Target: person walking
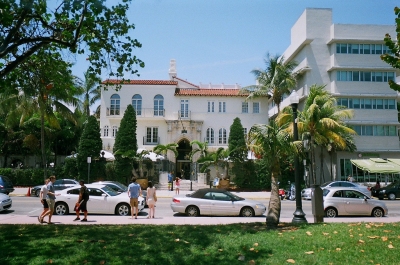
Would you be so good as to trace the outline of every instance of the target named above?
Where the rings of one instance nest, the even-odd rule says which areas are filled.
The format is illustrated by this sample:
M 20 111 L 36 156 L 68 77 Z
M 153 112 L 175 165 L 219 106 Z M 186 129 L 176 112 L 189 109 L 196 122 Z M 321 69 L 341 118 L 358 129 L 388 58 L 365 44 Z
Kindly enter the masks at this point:
M 39 221 L 41 223 L 45 222 L 43 221 L 44 217 L 48 215 L 48 224 L 53 224 L 51 221 L 52 216 L 54 211 L 55 203 L 56 196 L 54 187 L 53 185 L 56 180 L 56 178 L 53 174 L 53 176 L 50 176 L 49 180 L 50 180 L 47 185 L 47 190 L 46 201 L 48 205 L 48 209 L 41 217 Z
M 48 190 L 47 189 L 47 185 L 50 180 L 48 179 L 46 179 L 44 184 L 40 191 L 40 195 L 39 195 L 41 203 L 43 204 L 43 211 L 38 218 L 39 223 L 41 219 L 44 214 L 48 211 L 49 207 L 46 200 Z M 46 223 L 45 221 L 42 222 Z
M 172 189 L 173 175 L 171 171 L 168 173 L 168 190 L 171 190 L 172 192 Z
M 149 208 L 149 214 L 147 218 L 154 218 L 155 212 L 155 205 L 157 201 L 156 192 L 156 190 L 151 181 L 149 181 L 148 184 L 146 200 L 146 202 Z
M 138 211 L 138 197 L 142 195 L 141 188 L 141 186 L 137 183 L 136 182 L 136 177 L 132 177 L 132 182 L 129 184 L 128 189 L 128 197 L 130 198 L 131 214 L 131 216 L 132 220 L 135 212 L 135 218 L 133 219 L 137 219 Z
M 83 222 L 87 222 L 87 213 L 88 215 L 87 208 L 87 202 L 89 199 L 89 192 L 87 188 L 84 184 L 84 180 L 80 180 L 79 182 L 81 186 L 78 200 L 76 204 L 76 210 L 75 208 L 76 215 L 77 217 L 73 220 L 76 221 L 80 220 L 80 212 L 81 210 L 84 214 L 84 218 L 80 221 Z
M 175 182 L 176 190 L 176 194 L 180 195 L 179 194 L 180 185 L 181 179 L 180 178 L 176 177 Z

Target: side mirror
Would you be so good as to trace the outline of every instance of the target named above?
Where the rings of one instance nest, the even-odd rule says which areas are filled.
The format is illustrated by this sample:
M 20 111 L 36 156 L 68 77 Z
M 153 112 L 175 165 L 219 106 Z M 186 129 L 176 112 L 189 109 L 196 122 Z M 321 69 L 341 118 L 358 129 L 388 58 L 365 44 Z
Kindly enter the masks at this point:
M 364 196 L 364 201 L 367 201 L 367 196 Z
M 102 193 L 102 197 L 107 197 L 108 195 L 104 193 Z

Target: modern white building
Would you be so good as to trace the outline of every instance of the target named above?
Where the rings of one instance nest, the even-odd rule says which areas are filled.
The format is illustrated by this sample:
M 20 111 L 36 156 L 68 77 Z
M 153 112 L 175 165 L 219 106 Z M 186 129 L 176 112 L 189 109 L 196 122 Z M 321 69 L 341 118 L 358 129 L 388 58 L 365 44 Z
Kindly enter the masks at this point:
M 191 161 L 189 159 L 189 154 L 192 149 L 190 142 L 194 140 L 202 142 L 208 142 L 209 151 L 215 150 L 220 147 L 227 148 L 230 127 L 236 117 L 240 117 L 245 133 L 256 123 L 266 123 L 268 119 L 267 98 L 259 98 L 246 102 L 247 95 L 239 94 L 240 89 L 239 85 L 219 85 L 205 84 L 196 85 L 177 77 L 175 60 L 170 61 L 169 80 L 132 80 L 124 85 L 118 90 L 111 88 L 102 91 L 100 124 L 103 149 L 112 151 L 117 131 L 124 113 L 128 105 L 132 104 L 136 110 L 137 120 L 137 131 L 138 147 L 147 150 L 152 150 L 158 144 L 164 144 L 177 143 L 179 155 L 176 159 L 171 152 L 167 154 L 167 158 L 176 163 L 176 172 L 179 177 L 182 171 L 185 178 L 189 178 Z M 115 80 L 106 80 L 102 83 L 119 83 Z
M 321 182 L 333 179 L 345 179 L 351 174 L 359 181 L 364 181 L 364 174 L 351 165 L 350 159 L 377 157 L 384 158 L 400 158 L 400 149 L 398 133 L 399 124 L 397 107 L 398 93 L 389 88 L 387 81 L 396 79 L 399 75 L 399 71 L 394 69 L 380 59 L 380 55 L 387 52 L 383 39 L 387 32 L 396 38 L 395 25 L 372 25 L 332 24 L 332 9 L 307 8 L 302 14 L 291 29 L 291 41 L 290 45 L 283 54 L 284 58 L 289 61 L 294 60 L 299 63 L 298 68 L 302 74 L 298 82 L 297 92 L 303 100 L 308 96 L 310 86 L 314 84 L 325 85 L 328 91 L 337 98 L 338 103 L 354 110 L 354 118 L 348 121 L 358 135 L 354 137 L 357 148 L 357 153 L 339 152 L 325 155 L 324 174 L 319 174 L 321 166 L 317 163 L 317 175 Z M 269 117 L 273 116 L 278 110 L 269 102 Z M 288 98 L 282 103 L 282 107 L 290 104 Z M 375 175 L 370 180 L 368 175 L 365 181 L 375 181 Z

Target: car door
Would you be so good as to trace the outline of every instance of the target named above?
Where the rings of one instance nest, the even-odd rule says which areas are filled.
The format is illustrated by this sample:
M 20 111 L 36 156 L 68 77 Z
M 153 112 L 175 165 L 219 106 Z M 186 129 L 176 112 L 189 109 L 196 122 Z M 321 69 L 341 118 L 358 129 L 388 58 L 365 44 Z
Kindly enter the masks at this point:
M 343 198 L 345 202 L 344 207 L 345 205 L 346 214 L 351 215 L 369 215 L 371 212 L 371 206 L 368 202 L 368 200 L 364 200 L 365 195 L 362 193 L 358 191 L 352 190 L 344 190 L 344 196 L 346 197 Z
M 211 209 L 213 201 L 212 196 L 212 192 L 207 192 L 202 198 L 192 199 L 194 200 L 189 202 L 190 204 L 194 204 L 199 208 L 201 215 L 212 215 L 212 213 Z
M 225 193 L 221 192 L 212 192 L 213 202 L 211 209 L 213 215 L 220 216 L 227 216 L 238 215 L 240 210 L 236 210 L 235 203 L 232 199 L 232 197 Z
M 97 188 L 88 188 L 89 194 L 89 201 L 87 202 L 87 206 L 88 212 L 99 213 L 108 213 L 109 211 L 108 209 L 109 205 L 107 201 L 107 198 L 106 193 L 104 193 L 101 189 Z

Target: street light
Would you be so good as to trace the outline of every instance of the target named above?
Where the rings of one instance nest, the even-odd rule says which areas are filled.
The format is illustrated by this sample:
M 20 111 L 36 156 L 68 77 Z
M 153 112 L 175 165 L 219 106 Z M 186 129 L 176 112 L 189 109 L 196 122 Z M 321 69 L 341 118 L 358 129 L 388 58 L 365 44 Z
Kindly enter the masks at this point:
M 301 189 L 300 185 L 299 168 L 298 155 L 296 151 L 295 154 L 294 160 L 295 182 L 295 187 L 296 191 L 295 195 L 296 203 L 296 209 L 294 213 L 293 214 L 294 216 L 292 220 L 292 223 L 307 223 L 307 221 L 305 217 L 305 214 L 302 209 Z M 294 89 L 290 96 L 290 101 L 293 112 L 293 141 L 298 141 L 297 115 L 297 110 L 299 101 L 299 97 L 296 91 Z

